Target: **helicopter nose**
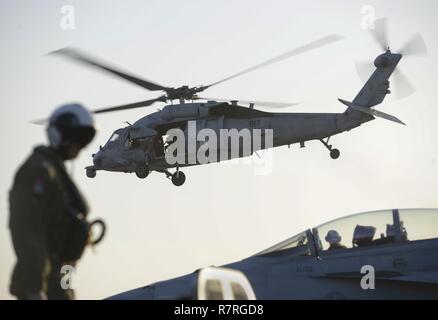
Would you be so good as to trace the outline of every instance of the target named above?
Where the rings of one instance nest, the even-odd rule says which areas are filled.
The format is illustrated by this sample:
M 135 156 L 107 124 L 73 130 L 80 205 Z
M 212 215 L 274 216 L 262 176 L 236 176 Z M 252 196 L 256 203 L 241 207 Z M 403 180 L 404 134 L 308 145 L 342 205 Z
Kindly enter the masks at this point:
M 102 164 L 102 157 L 103 159 L 102 153 L 103 152 L 99 151 L 97 153 L 92 155 L 93 160 L 93 164 L 96 166 L 101 166 Z

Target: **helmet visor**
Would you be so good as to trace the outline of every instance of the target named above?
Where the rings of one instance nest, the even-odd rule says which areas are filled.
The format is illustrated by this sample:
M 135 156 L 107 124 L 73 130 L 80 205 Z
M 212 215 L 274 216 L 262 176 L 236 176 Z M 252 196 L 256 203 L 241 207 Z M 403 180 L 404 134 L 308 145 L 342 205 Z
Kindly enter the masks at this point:
M 91 142 L 95 135 L 96 131 L 93 127 L 78 127 L 76 128 L 66 128 L 63 136 L 66 141 L 71 141 L 69 142 L 77 144 L 82 148 L 86 146 Z

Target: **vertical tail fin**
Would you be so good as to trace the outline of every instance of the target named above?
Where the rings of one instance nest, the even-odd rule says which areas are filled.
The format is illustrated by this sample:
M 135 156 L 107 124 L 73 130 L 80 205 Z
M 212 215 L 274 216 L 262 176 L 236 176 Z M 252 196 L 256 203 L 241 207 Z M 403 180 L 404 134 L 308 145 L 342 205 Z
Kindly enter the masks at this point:
M 377 57 L 374 62 L 376 69 L 362 88 L 352 102 L 355 105 L 369 108 L 382 103 L 386 95 L 390 93 L 389 88 L 389 79 L 394 71 L 402 56 L 399 54 L 393 54 L 388 49 L 385 53 Z

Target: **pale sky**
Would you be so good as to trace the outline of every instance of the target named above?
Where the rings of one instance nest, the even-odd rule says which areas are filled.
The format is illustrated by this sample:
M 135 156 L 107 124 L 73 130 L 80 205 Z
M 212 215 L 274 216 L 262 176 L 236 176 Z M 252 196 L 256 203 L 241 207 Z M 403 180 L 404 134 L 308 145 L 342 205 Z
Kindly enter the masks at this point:
M 44 118 L 57 106 L 65 102 L 78 101 L 93 109 L 154 98 L 155 94 L 123 81 L 46 54 L 51 51 L 67 46 L 78 47 L 135 74 L 168 86 L 207 84 L 331 33 L 339 34 L 345 37 L 342 41 L 257 71 L 210 89 L 204 95 L 215 97 L 301 102 L 299 106 L 289 108 L 289 112 L 342 112 L 345 108 L 336 98 L 352 100 L 362 85 L 355 71 L 355 62 L 374 59 L 381 52 L 368 33 L 361 28 L 361 9 L 365 4 L 374 6 L 377 17 L 388 17 L 391 46 L 394 51 L 416 32 L 422 33 L 430 52 L 427 57 L 402 59 L 399 66 L 418 89 L 415 94 L 401 101 L 390 95 L 377 109 L 395 115 L 407 123 L 406 127 L 378 119 L 349 132 L 332 137 L 331 141 L 341 152 L 341 157 L 334 162 L 321 142 L 308 142 L 305 149 L 281 147 L 274 150 L 273 174 L 258 176 L 250 165 L 214 164 L 183 169 L 188 179 L 183 187 L 175 187 L 162 174 L 152 173 L 145 181 L 128 174 L 101 172 L 92 180 L 86 177 L 83 168 L 91 163 L 91 156 L 125 120 L 132 122 L 153 111 L 154 107 L 97 116 L 99 131 L 94 141 L 73 164 L 75 180 L 86 195 L 92 207 L 91 218 L 103 217 L 108 225 L 107 237 L 94 253 L 89 249 L 79 263 L 74 281 L 78 298 L 87 299 L 103 298 L 119 292 L 191 272 L 201 267 L 232 262 L 256 253 L 305 229 L 344 215 L 363 211 L 399 207 L 438 207 L 437 139 L 438 135 L 436 96 L 438 70 L 437 53 L 437 1 L 171 1 L 29 1 L 3 0 L 0 5 L 0 116 L 2 120 L 0 142 L 3 149 L 0 170 L 0 299 L 11 299 L 8 292 L 9 278 L 15 259 L 7 226 L 8 213 L 7 196 L 15 170 L 29 154 L 33 146 L 45 141 L 44 128 L 29 124 L 30 120 Z M 71 4 L 75 10 L 76 28 L 68 31 L 61 28 L 61 7 Z

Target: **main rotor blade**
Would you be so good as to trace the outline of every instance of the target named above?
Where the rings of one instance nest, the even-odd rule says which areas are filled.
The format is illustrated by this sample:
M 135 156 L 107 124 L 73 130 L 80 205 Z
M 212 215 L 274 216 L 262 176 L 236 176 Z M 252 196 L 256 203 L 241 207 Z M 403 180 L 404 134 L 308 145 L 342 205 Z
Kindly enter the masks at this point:
M 261 68 L 281 61 L 289 58 L 318 48 L 331 43 L 339 40 L 343 38 L 341 35 L 332 34 L 315 41 L 287 52 L 276 57 L 263 62 L 227 77 L 204 87 L 205 89 L 207 88 L 232 79 L 250 72 Z
M 402 99 L 414 93 L 416 90 L 415 88 L 404 74 L 398 69 L 396 69 L 394 73 L 395 92 L 398 99 Z
M 249 104 L 273 108 L 284 108 L 296 105 L 298 105 L 298 103 L 279 102 L 263 101 L 248 100 L 232 99 L 221 99 L 211 98 L 199 97 L 196 99 L 201 99 L 209 101 L 222 101 L 226 102 L 237 101 L 238 103 Z
M 96 114 L 111 112 L 124 110 L 137 108 L 150 106 L 151 105 L 156 102 L 160 101 L 164 101 L 164 96 L 158 98 L 134 103 L 117 106 L 113 107 L 95 110 L 92 112 Z
M 239 103 L 248 104 L 252 104 L 265 107 L 274 108 L 286 108 L 292 106 L 300 104 L 298 103 L 281 102 L 263 101 L 258 101 L 250 100 L 252 101 L 246 100 L 238 100 Z
M 63 56 L 86 65 L 92 66 L 110 73 L 142 87 L 143 88 L 153 91 L 163 90 L 164 91 L 168 90 L 168 88 L 152 82 L 147 80 L 141 79 L 131 75 L 99 62 L 92 58 L 78 51 L 71 48 L 64 48 L 51 52 L 50 54 Z
M 370 29 L 370 32 L 374 39 L 383 51 L 385 51 L 388 49 L 389 45 L 387 31 L 387 19 L 385 18 L 379 18 L 381 19 L 376 19 L 374 22 L 374 28 Z
M 427 53 L 427 48 L 425 42 L 423 38 L 420 34 L 416 33 L 410 40 L 406 42 L 400 50 L 399 52 L 404 56 L 411 55 L 426 55 Z

